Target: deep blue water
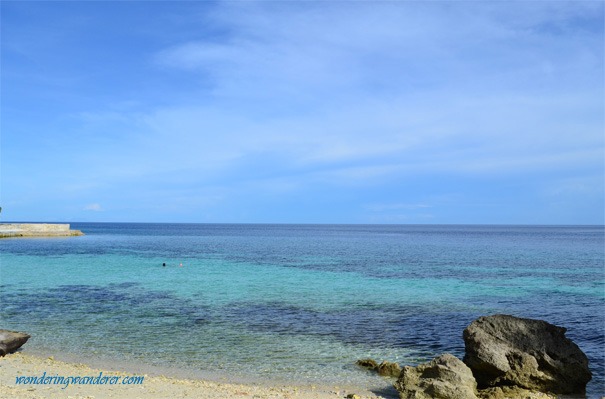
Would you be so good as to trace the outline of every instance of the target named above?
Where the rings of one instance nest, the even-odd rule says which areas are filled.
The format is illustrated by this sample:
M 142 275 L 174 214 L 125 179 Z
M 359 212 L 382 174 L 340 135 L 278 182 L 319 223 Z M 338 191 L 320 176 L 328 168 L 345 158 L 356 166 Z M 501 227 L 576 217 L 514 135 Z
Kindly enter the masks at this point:
M 0 239 L 0 323 L 6 328 L 31 332 L 30 348 L 55 353 L 67 352 L 186 369 L 205 370 L 253 377 L 329 383 L 345 382 L 363 385 L 379 385 L 385 382 L 354 367 L 354 361 L 368 356 L 412 365 L 445 352 L 463 356 L 462 330 L 480 315 L 503 313 L 544 320 L 568 328 L 567 335 L 588 355 L 594 377 L 589 386 L 589 398 L 605 394 L 605 232 L 603 226 L 271 225 L 73 223 L 71 227 L 85 231 L 84 237 L 41 239 Z

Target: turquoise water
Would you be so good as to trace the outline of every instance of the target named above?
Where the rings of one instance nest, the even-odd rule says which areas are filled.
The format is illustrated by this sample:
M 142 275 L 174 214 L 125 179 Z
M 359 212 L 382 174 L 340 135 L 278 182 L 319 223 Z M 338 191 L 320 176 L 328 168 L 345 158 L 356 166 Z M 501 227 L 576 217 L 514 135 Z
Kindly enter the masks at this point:
M 589 397 L 605 394 L 605 311 L 604 230 L 602 226 L 372 226 L 140 224 L 72 224 L 86 233 L 84 237 L 0 240 L 0 318 L 3 328 L 27 331 L 33 335 L 27 348 L 54 353 L 68 353 L 163 366 L 223 373 L 244 378 L 279 379 L 294 382 L 349 384 L 377 387 L 388 383 L 353 366 L 357 359 L 367 357 L 413 365 L 445 352 L 463 356 L 462 330 L 480 315 L 502 313 L 541 319 L 568 328 L 567 336 L 575 341 L 590 358 L 593 380 L 589 386 Z

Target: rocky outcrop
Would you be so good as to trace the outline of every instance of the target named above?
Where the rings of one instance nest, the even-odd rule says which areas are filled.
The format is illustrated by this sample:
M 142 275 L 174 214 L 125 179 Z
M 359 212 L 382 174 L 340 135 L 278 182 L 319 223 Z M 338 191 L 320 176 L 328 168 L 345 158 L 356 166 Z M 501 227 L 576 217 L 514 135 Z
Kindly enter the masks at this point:
M 428 363 L 419 365 L 415 367 L 405 366 L 398 380 L 394 385 L 399 392 L 401 399 L 477 399 L 476 382 L 471 371 L 462 361 L 450 354 L 445 354 L 436 358 Z
M 463 362 L 449 354 L 441 355 L 430 362 L 416 367 L 405 366 L 394 386 L 399 392 L 401 399 L 427 399 L 431 398 L 464 399 L 555 399 L 557 394 L 583 394 L 592 376 L 588 366 L 588 359 L 575 343 L 565 337 L 566 329 L 540 320 L 525 319 L 507 315 L 493 315 L 479 318 L 471 323 L 463 332 L 466 352 Z M 370 364 L 376 369 L 380 366 L 373 360 Z
M 0 329 L 0 356 L 3 356 L 9 353 L 15 352 L 19 348 L 24 344 L 25 344 L 30 337 L 30 335 L 24 333 L 13 331 Z
M 587 357 L 572 341 L 565 337 L 566 329 L 540 320 L 524 319 L 506 315 L 496 315 L 478 318 L 463 331 L 466 353 L 463 361 L 471 368 L 480 388 L 512 386 L 537 391 L 561 394 L 583 393 L 591 377 Z

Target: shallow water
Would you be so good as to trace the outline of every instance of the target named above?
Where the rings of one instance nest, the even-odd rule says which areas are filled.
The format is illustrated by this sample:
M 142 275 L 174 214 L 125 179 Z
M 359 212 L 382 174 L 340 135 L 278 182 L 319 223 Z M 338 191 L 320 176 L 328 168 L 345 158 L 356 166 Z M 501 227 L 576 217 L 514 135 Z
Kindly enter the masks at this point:
M 27 345 L 30 349 L 64 352 L 192 370 L 218 371 L 247 378 L 276 378 L 291 381 L 379 386 L 387 383 L 354 367 L 355 360 L 366 357 L 415 364 L 445 352 L 463 356 L 462 330 L 480 315 L 499 313 L 542 319 L 568 328 L 567 336 L 575 341 L 589 357 L 594 377 L 589 386 L 589 398 L 605 394 L 605 314 L 604 227 L 474 226 L 209 225 L 189 224 L 72 224 L 86 233 L 84 237 L 0 240 L 0 321 L 5 328 L 27 331 L 34 336 Z

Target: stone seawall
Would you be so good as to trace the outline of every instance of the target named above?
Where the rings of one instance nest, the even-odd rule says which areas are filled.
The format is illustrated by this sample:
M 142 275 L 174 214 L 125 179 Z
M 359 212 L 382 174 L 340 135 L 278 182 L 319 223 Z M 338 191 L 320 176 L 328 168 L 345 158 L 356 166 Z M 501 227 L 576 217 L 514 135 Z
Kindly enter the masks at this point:
M 0 223 L 0 238 L 19 237 L 56 237 L 77 236 L 83 235 L 85 234 L 78 230 L 71 230 L 69 224 L 58 224 L 36 223 L 29 223 L 25 224 L 17 223 Z

